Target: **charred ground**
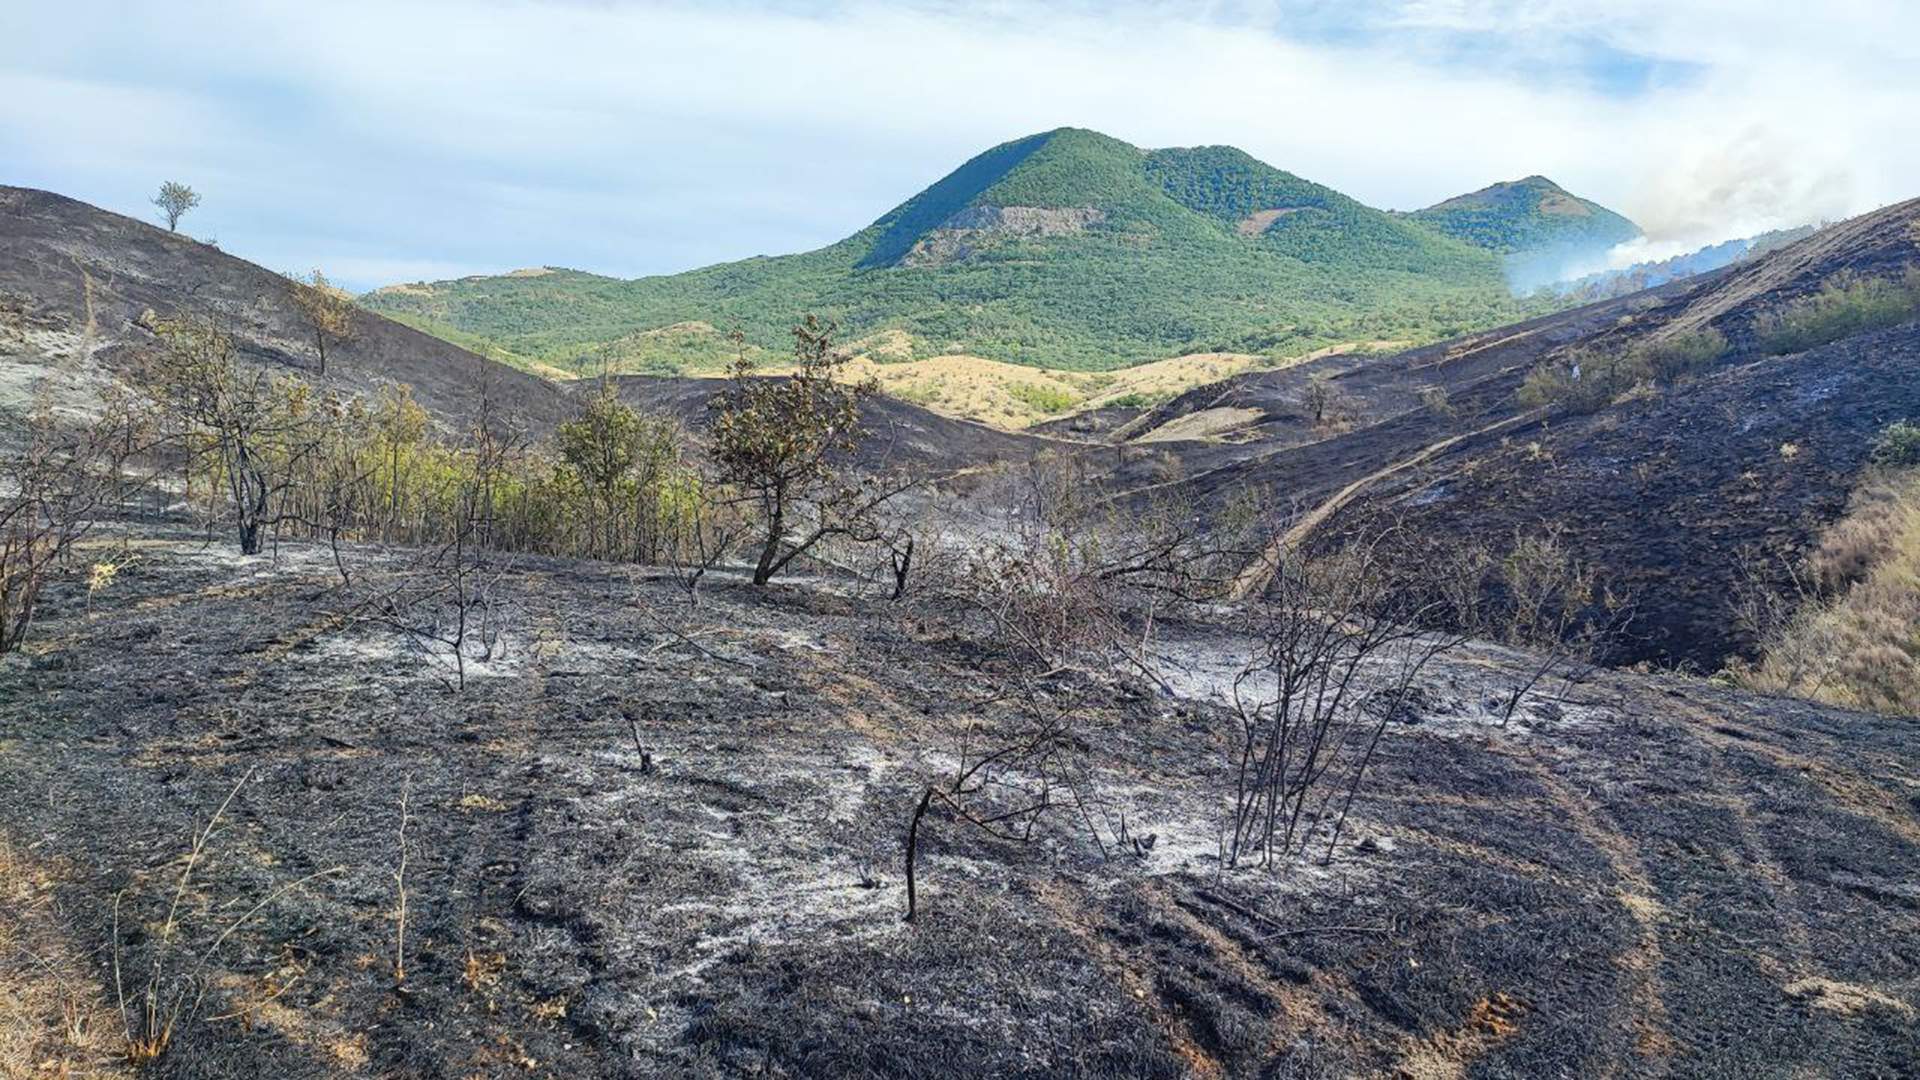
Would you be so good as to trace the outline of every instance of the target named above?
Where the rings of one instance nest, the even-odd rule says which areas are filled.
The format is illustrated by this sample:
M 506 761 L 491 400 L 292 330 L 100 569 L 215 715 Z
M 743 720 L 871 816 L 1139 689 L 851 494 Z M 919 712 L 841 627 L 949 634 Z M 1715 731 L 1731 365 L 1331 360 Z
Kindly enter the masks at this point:
M 923 918 L 904 925 L 901 854 L 914 798 L 1017 719 L 1003 704 L 1017 677 L 994 641 L 938 601 L 837 577 L 753 589 L 721 570 L 693 608 L 668 573 L 522 556 L 497 581 L 505 644 L 453 691 L 445 664 L 356 605 L 420 553 L 355 545 L 356 593 L 342 589 L 323 547 L 239 559 L 160 511 L 131 533 L 79 551 L 51 588 L 32 642 L 0 666 L 0 896 L 0 993 L 42 1022 L 23 1043 L 0 1030 L 0 1068 L 120 1069 L 123 992 L 137 1004 L 149 974 L 206 992 L 147 1070 L 156 1076 L 941 1074 L 1198 1076 L 1907 1075 L 1920 1071 L 1920 901 L 1910 880 L 1920 834 L 1915 722 L 1739 694 L 1696 679 L 1605 673 L 1528 698 L 1510 726 L 1498 719 L 1528 656 L 1476 644 L 1437 663 L 1393 722 L 1348 832 L 1327 858 L 1267 871 L 1222 867 L 1218 842 L 1234 727 L 1221 696 L 1246 648 L 1201 611 L 1160 625 L 1151 660 L 1165 686 L 1098 668 L 1049 671 L 1039 693 L 1069 715 L 1094 813 L 1007 844 L 934 814 L 920 845 Z M 1828 232 L 1733 272 L 1394 357 L 1342 358 L 1229 383 L 1143 417 L 1107 417 L 1054 439 L 1000 433 L 890 401 L 868 403 L 868 462 L 957 474 L 1063 451 L 1123 502 L 1176 490 L 1204 517 L 1251 484 L 1272 486 L 1330 539 L 1390 516 L 1439 539 L 1560 523 L 1637 593 L 1652 655 L 1701 661 L 1727 647 L 1722 557 L 1756 539 L 1792 546 L 1840 511 L 1877 426 L 1920 409 L 1911 324 L 1783 357 L 1748 350 L 1754 319 L 1844 269 L 1885 272 L 1912 258 L 1912 204 Z M 43 193 L 0 188 L 8 387 L 80 401 L 145 348 L 144 310 L 204 303 L 234 324 L 251 361 L 304 374 L 309 363 L 276 276 L 179 237 Z M 404 380 L 444 425 L 458 427 L 485 397 L 538 428 L 576 407 L 557 389 L 367 314 L 324 380 L 348 391 Z M 1580 418 L 1515 407 L 1527 369 L 1567 348 L 1703 324 L 1735 344 L 1727 362 L 1682 389 Z M 697 424 L 712 383 L 630 379 L 621 395 Z M 1315 426 L 1301 406 L 1315 375 L 1337 389 L 1334 422 Z M 1138 439 L 1214 409 L 1206 439 Z M 111 553 L 118 574 L 90 589 L 88 560 Z
M 112 1010 L 112 960 L 143 973 L 191 838 L 239 784 L 186 894 L 180 923 L 198 948 L 258 902 L 208 964 L 209 1005 L 149 1070 L 157 1076 L 934 1074 L 1061 1075 L 1908 1075 L 1920 1066 L 1916 902 L 1906 875 L 1920 843 L 1913 723 L 1732 694 L 1695 681 L 1603 674 L 1499 727 L 1492 705 L 1518 657 L 1477 647 L 1437 667 L 1390 735 L 1351 832 L 1326 865 L 1223 871 L 1215 847 L 1228 727 L 1214 697 L 1234 647 L 1204 624 L 1173 627 L 1159 646 L 1177 695 L 1114 677 L 1061 672 L 1047 690 L 1073 702 L 1101 814 L 1157 841 L 1144 857 L 1100 853 L 1082 828 L 1057 825 L 1028 845 L 1001 843 L 936 820 L 922 844 L 923 919 L 902 924 L 901 839 L 914 796 L 996 721 L 990 699 L 1006 675 L 939 611 L 817 581 L 758 591 L 723 581 L 691 612 L 671 584 L 599 564 L 522 560 L 512 580 L 509 649 L 454 695 L 437 664 L 377 627 L 348 623 L 323 550 L 241 560 L 177 536 L 146 541 L 110 591 L 59 590 L 38 645 L 7 661 L 0 691 L 0 832 L 49 873 L 61 947 L 87 961 L 75 1000 Z M 409 912 L 407 979 L 395 984 L 396 872 L 404 845 Z

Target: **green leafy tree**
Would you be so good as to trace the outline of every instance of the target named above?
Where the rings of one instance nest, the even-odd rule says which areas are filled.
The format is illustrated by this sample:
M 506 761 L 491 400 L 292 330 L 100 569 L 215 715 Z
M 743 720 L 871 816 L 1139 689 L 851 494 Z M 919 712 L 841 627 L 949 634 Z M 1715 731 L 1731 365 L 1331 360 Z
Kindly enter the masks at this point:
M 829 535 L 875 541 L 882 530 L 873 515 L 882 504 L 905 487 L 886 487 L 856 474 L 842 459 L 857 449 L 865 433 L 860 420 L 860 405 L 878 391 L 874 382 L 850 383 L 837 378 L 848 359 L 833 348 L 834 325 L 809 315 L 792 330 L 795 369 L 785 377 L 761 377 L 743 348 L 733 367 L 729 387 L 712 402 L 711 456 L 718 468 L 720 481 L 737 489 L 756 510 L 763 528 L 753 582 L 761 586 Z
M 629 555 L 643 562 L 657 562 L 676 527 L 686 489 L 680 430 L 671 420 L 646 415 L 620 401 L 611 383 L 603 383 L 601 389 L 587 400 L 576 418 L 560 425 L 554 440 L 557 452 L 591 502 L 596 520 L 589 524 L 598 553 L 611 559 Z
M 169 231 L 177 231 L 178 220 L 185 214 L 200 205 L 201 196 L 189 186 L 173 181 L 166 181 L 161 187 L 158 193 L 151 201 L 159 209 L 166 220 Z

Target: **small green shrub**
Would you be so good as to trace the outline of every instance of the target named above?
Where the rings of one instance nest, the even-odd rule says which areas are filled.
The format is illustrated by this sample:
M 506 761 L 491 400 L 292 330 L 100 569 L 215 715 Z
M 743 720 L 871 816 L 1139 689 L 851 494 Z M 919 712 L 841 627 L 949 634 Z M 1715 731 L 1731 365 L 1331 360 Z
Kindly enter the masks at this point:
M 944 397 L 943 391 L 936 386 L 908 386 L 887 387 L 885 393 L 899 400 L 918 405 L 927 406 L 941 401 Z
M 1619 352 L 1588 348 L 1557 356 L 1535 367 L 1528 375 L 1519 391 L 1519 400 L 1528 407 L 1558 406 L 1575 413 L 1594 413 L 1650 377 L 1646 362 L 1638 350 Z
M 1106 402 L 1107 406 L 1142 409 L 1150 409 L 1170 399 L 1171 395 L 1166 393 L 1150 393 L 1139 391 L 1132 391 L 1114 398 Z
M 1079 399 L 1068 391 L 1031 383 L 1015 383 L 1008 386 L 1008 393 L 1018 401 L 1040 412 L 1051 414 L 1063 413 L 1075 406 Z
M 1875 441 L 1870 459 L 1877 465 L 1888 468 L 1903 468 L 1920 466 L 1920 425 L 1905 421 L 1897 421 L 1882 431 Z
M 1900 279 L 1862 277 L 1849 273 L 1836 275 L 1817 293 L 1802 298 L 1760 319 L 1757 326 L 1759 348 L 1773 355 L 1800 352 L 1868 331 L 1894 325 L 1920 316 L 1920 270 L 1911 269 Z

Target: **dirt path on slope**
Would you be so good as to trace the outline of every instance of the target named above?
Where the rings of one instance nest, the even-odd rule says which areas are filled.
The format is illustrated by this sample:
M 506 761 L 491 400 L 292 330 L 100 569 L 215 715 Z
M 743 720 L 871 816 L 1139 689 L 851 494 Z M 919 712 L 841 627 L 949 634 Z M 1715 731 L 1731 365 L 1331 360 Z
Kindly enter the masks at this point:
M 1373 484 L 1405 470 L 1421 465 L 1463 442 L 1537 419 L 1545 410 L 1533 410 L 1508 417 L 1479 429 L 1439 440 L 1400 460 L 1353 481 L 1298 519 L 1257 557 L 1236 579 L 1229 598 L 1242 601 L 1265 587 L 1271 579 L 1282 558 L 1329 518 Z

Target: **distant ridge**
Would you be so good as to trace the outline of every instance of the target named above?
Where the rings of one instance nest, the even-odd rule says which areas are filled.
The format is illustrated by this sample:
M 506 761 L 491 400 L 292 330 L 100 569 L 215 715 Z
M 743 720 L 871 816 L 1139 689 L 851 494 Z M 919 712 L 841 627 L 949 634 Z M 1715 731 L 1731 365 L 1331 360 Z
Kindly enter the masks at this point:
M 1643 235 L 1639 227 L 1625 217 L 1597 203 L 1575 196 L 1544 176 L 1534 175 L 1515 181 L 1498 183 L 1409 214 L 1409 218 L 1427 225 L 1444 234 L 1504 256 L 1509 281 L 1516 292 L 1526 293 L 1605 264 L 1610 249 Z
M 1468 194 L 1456 196 L 1408 216 L 1443 233 L 1479 247 L 1509 255 L 1568 245 L 1609 247 L 1640 237 L 1641 229 L 1627 218 L 1597 203 L 1575 196 L 1544 176 L 1534 175 L 1516 181 L 1497 183 Z
M 362 302 L 411 325 L 507 356 L 571 370 L 677 372 L 711 369 L 733 353 L 723 335 L 739 329 L 752 349 L 784 351 L 786 330 L 802 311 L 833 319 L 849 341 L 886 332 L 899 360 L 959 353 L 1032 366 L 1105 370 L 1183 354 L 1221 352 L 1292 356 L 1342 341 L 1429 340 L 1514 319 L 1539 309 L 1510 295 L 1501 250 L 1457 236 L 1418 216 L 1384 212 L 1226 146 L 1145 150 L 1096 132 L 1066 127 L 1017 139 L 980 153 L 850 237 L 815 251 L 722 264 L 686 273 L 627 281 L 562 269 L 534 277 L 486 277 L 378 290 Z M 688 323 L 712 326 L 711 341 L 647 332 Z M 1561 192 L 1600 221 L 1618 216 Z
M 1774 230 L 1751 237 L 1729 240 L 1663 259 L 1640 262 L 1618 269 L 1611 269 L 1556 282 L 1549 286 L 1556 295 L 1584 302 L 1618 296 L 1704 273 L 1759 256 L 1812 234 L 1818 227 L 1809 225 L 1791 229 Z

